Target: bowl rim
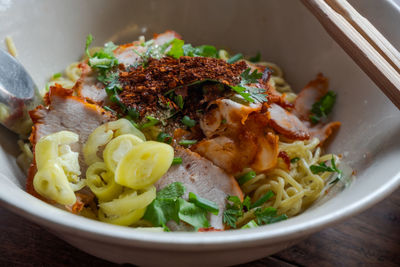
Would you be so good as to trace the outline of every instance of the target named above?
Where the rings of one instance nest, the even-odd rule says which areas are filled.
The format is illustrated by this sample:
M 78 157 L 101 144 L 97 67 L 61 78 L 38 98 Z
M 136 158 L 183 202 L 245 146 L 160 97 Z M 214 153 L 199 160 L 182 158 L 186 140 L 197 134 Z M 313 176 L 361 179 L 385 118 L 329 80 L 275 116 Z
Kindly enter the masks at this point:
M 201 233 L 189 232 L 154 233 L 121 226 L 112 225 L 78 216 L 56 207 L 36 198 L 20 188 L 7 186 L 0 187 L 0 204 L 15 213 L 44 226 L 69 235 L 76 235 L 91 240 L 99 240 L 121 245 L 165 249 L 172 250 L 178 248 L 182 250 L 193 250 L 197 251 L 215 249 L 224 249 L 242 247 L 256 246 L 279 241 L 291 240 L 308 235 L 363 211 L 382 200 L 400 186 L 400 169 L 393 177 L 377 189 L 340 210 L 321 216 L 309 221 L 285 225 L 289 220 L 274 224 L 251 229 L 240 229 L 232 231 L 212 232 L 205 232 Z M 29 201 L 20 201 L 24 198 Z M 50 212 L 41 212 L 46 209 Z M 290 221 L 296 220 L 294 216 Z

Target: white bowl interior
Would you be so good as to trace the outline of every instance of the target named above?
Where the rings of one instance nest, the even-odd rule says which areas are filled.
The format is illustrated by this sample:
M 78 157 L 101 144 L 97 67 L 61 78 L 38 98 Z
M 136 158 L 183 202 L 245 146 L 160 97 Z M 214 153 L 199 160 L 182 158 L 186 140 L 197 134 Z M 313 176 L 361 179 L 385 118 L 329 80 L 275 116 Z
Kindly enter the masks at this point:
M 222 243 L 226 247 L 253 246 L 298 238 L 361 210 L 378 201 L 396 188 L 400 181 L 399 153 L 400 149 L 400 112 L 327 34 L 317 21 L 298 1 L 226 1 L 109 1 L 103 0 L 77 1 L 39 1 L 27 0 L 23 1 L 0 1 L 0 41 L 7 35 L 12 36 L 18 50 L 18 58 L 41 88 L 52 74 L 61 71 L 70 63 L 78 60 L 83 52 L 85 39 L 89 32 L 95 37 L 95 44 L 100 45 L 109 40 L 119 43 L 130 42 L 143 34 L 148 37 L 171 28 L 180 33 L 187 42 L 195 44 L 211 44 L 251 56 L 260 51 L 264 59 L 279 64 L 286 74 L 286 78 L 297 91 L 320 71 L 330 78 L 330 88 L 339 94 L 332 119 L 342 121 L 342 127 L 329 147 L 330 151 L 344 155 L 345 161 L 357 171 L 357 177 L 351 186 L 333 198 L 314 207 L 296 217 L 286 221 L 252 230 L 217 233 L 209 233 L 202 235 L 188 233 L 158 234 L 137 231 L 127 228 L 107 225 L 74 216 L 35 199 L 24 192 L 25 177 L 14 162 L 17 153 L 16 136 L 4 129 L 0 128 L 0 199 L 14 210 L 57 231 L 68 233 L 70 238 L 78 233 L 82 237 L 110 242 L 169 250 L 178 248 L 199 250 L 220 249 Z M 176 244 L 167 248 L 166 243 Z

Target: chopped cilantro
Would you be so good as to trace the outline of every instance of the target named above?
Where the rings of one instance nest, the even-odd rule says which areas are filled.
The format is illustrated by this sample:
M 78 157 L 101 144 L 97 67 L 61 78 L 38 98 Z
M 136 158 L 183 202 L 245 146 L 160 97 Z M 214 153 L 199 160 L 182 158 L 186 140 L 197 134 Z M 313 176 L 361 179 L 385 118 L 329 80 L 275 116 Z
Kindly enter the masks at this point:
M 109 42 L 107 43 L 106 43 L 103 49 L 97 52 L 92 56 L 89 59 L 89 66 L 99 69 L 108 70 L 113 67 L 118 65 L 118 59 L 115 57 L 113 52 L 117 47 L 114 43 L 110 42 Z
M 250 58 L 249 61 L 255 63 L 260 62 L 261 58 L 261 53 L 259 52 L 257 52 L 256 56 Z
M 194 127 L 196 125 L 196 121 L 191 119 L 191 118 L 185 115 L 182 119 L 182 123 L 190 128 Z
M 236 92 L 240 95 L 248 102 L 254 102 L 254 100 L 251 96 L 251 92 L 250 94 L 245 87 L 241 86 L 232 86 L 231 89 Z
M 193 226 L 196 230 L 199 228 L 205 228 L 209 227 L 209 222 L 206 216 L 207 212 L 203 209 L 199 207 L 192 203 L 188 202 L 185 200 L 179 197 L 178 201 L 179 209 L 178 213 L 179 219 Z
M 169 185 L 157 193 L 156 199 L 148 206 L 144 215 L 142 218 L 152 223 L 156 227 L 162 226 L 167 231 L 166 223 L 171 220 L 173 220 L 179 224 L 179 220 L 178 211 L 179 207 L 177 201 L 184 193 L 185 189 L 182 183 L 176 182 Z
M 239 53 L 231 57 L 227 60 L 227 63 L 232 64 L 242 59 L 243 59 L 243 54 Z
M 175 58 L 178 58 L 182 56 L 199 57 L 211 57 L 216 58 L 218 57 L 218 53 L 217 49 L 213 46 L 209 45 L 203 45 L 195 47 L 194 47 L 190 44 L 185 44 L 183 40 L 177 39 L 176 38 L 172 40 L 171 44 L 171 48 L 167 53 L 168 56 L 171 56 Z
M 251 209 L 251 198 L 248 196 L 246 196 L 242 203 L 244 209 L 245 208 L 247 211 Z
M 244 215 L 245 211 L 254 212 L 258 225 L 271 223 L 286 219 L 288 217 L 284 214 L 279 216 L 276 213 L 276 209 L 269 207 L 264 209 L 260 208 L 261 205 L 270 199 L 274 195 L 272 191 L 268 191 L 268 192 L 255 202 L 251 205 L 251 200 L 249 196 L 248 196 L 241 202 L 238 196 L 228 196 L 227 200 L 229 201 L 223 214 L 223 222 L 229 226 L 233 228 L 237 228 L 237 221 Z M 253 226 L 257 224 L 252 224 Z M 243 228 L 248 228 L 247 226 Z
M 157 137 L 157 141 L 160 142 L 161 142 L 165 143 L 170 144 L 172 143 L 172 139 L 171 135 L 168 134 L 163 132 L 160 132 Z
M 164 188 L 157 193 L 157 198 L 177 198 L 181 197 L 184 193 L 185 192 L 185 188 L 183 184 L 179 182 L 174 182 Z
M 245 84 L 257 83 L 259 78 L 260 80 L 262 77 L 262 73 L 261 73 L 256 70 L 255 69 L 252 73 L 250 68 L 248 68 L 241 74 L 242 82 L 240 83 Z
M 228 204 L 223 214 L 223 222 L 229 226 L 233 228 L 236 228 L 236 223 L 238 219 L 239 218 L 243 215 L 243 211 L 236 207 L 229 204 Z
M 226 119 L 222 119 L 221 122 L 221 124 L 226 124 L 227 122 L 227 120 Z
M 97 79 L 105 85 L 105 90 L 111 101 L 118 104 L 125 113 L 126 107 L 120 100 L 118 96 L 118 92 L 122 90 L 118 80 L 119 76 L 117 71 L 113 72 L 112 70 L 118 65 L 118 59 L 114 55 L 114 51 L 118 46 L 111 42 L 105 43 L 104 48 L 97 52 L 93 55 L 90 55 L 89 48 L 93 40 L 93 35 L 89 34 L 86 39 L 85 52 L 89 59 L 88 63 L 90 67 L 98 70 L 98 74 Z M 131 117 L 134 118 L 134 116 Z
M 249 197 L 247 196 L 243 202 L 240 201 L 239 197 L 235 196 L 228 196 L 227 199 L 230 203 L 227 204 L 225 210 L 223 214 L 223 222 L 233 228 L 236 228 L 236 223 L 239 218 L 243 216 L 244 212 L 243 211 L 244 203 L 246 204 L 246 208 L 248 209 L 251 202 Z
M 319 122 L 321 118 L 325 117 L 331 112 L 336 101 L 336 93 L 332 91 L 328 91 L 320 100 L 314 103 L 311 110 L 312 114 L 310 115 L 310 119 L 312 123 L 317 123 Z
M 212 206 L 213 213 L 215 211 L 215 207 L 209 203 L 216 204 L 208 200 L 202 198 L 196 197 L 196 200 L 193 200 L 193 192 L 192 195 L 192 199 L 193 203 L 185 200 L 182 197 L 185 192 L 185 188 L 181 182 L 174 182 L 157 193 L 156 198 L 147 208 L 143 218 L 151 223 L 156 227 L 162 226 L 166 231 L 170 231 L 166 225 L 169 221 L 173 220 L 177 223 L 183 221 L 193 226 L 197 230 L 198 228 L 209 227 L 209 222 L 207 218 L 207 210 L 211 207 L 205 207 L 205 203 Z
M 250 221 L 245 225 L 240 228 L 243 229 L 255 228 L 259 226 L 255 221 L 256 220 L 252 220 Z
M 330 184 L 335 183 L 343 178 L 343 172 L 339 169 L 336 166 L 335 161 L 333 156 L 332 155 L 331 162 L 331 166 L 327 166 L 325 162 L 322 162 L 317 165 L 312 165 L 311 164 L 310 169 L 313 174 L 316 174 L 324 172 L 328 172 L 337 173 L 337 178 L 333 181 Z
M 189 192 L 189 202 L 193 203 L 197 206 L 203 208 L 203 209 L 216 215 L 218 215 L 219 211 L 219 209 L 218 205 L 214 202 L 204 198 L 198 196 L 192 192 Z
M 266 207 L 268 208 L 260 209 L 262 208 L 257 208 L 254 213 L 258 224 L 269 224 L 285 220 L 288 218 L 285 214 L 283 214 L 279 216 L 277 214 L 277 209 L 272 207 Z
M 186 44 L 182 46 L 185 57 L 186 56 L 195 57 L 209 57 L 216 58 L 218 57 L 218 53 L 217 49 L 213 46 L 209 45 L 203 45 L 196 47 L 194 47 L 190 44 Z
M 261 78 L 263 74 L 255 70 L 252 73 L 250 68 L 247 68 L 241 75 L 241 80 L 240 84 L 236 86 L 233 86 L 230 88 L 239 94 L 248 102 L 265 102 L 266 98 L 265 89 L 248 86 L 248 84 L 257 83 L 257 80 Z
M 183 47 L 184 43 L 184 41 L 176 38 L 172 40 L 171 45 L 172 45 L 170 50 L 168 51 L 167 55 L 170 56 L 171 56 L 177 59 L 182 56 L 184 55 L 184 51 L 182 47 Z

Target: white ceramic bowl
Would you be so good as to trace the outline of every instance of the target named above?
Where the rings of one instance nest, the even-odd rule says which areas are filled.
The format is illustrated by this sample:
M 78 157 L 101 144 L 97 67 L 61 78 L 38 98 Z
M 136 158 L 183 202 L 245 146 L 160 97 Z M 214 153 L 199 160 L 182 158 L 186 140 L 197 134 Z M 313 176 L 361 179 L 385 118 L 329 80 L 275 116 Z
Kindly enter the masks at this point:
M 107 39 L 120 43 L 132 41 L 142 34 L 149 35 L 172 28 L 180 33 L 188 42 L 196 44 L 210 44 L 251 55 L 260 50 L 264 58 L 277 63 L 285 70 L 287 79 L 296 89 L 300 89 L 320 71 L 330 78 L 332 89 L 338 92 L 338 99 L 333 118 L 342 122 L 342 127 L 328 150 L 345 155 L 345 159 L 357 172 L 357 179 L 350 187 L 328 200 L 324 199 L 299 216 L 282 222 L 253 229 L 211 233 L 152 233 L 106 224 L 76 216 L 51 206 L 24 192 L 25 178 L 14 161 L 17 153 L 16 137 L 4 128 L 0 128 L 0 199 L 4 206 L 26 218 L 42 225 L 71 244 L 89 253 L 114 262 L 144 265 L 227 265 L 241 263 L 263 257 L 288 247 L 308 235 L 364 210 L 381 200 L 400 184 L 400 113 L 369 79 L 327 34 L 312 15 L 297 1 L 167 1 L 35 1 L 30 0 L 20 1 L 0 0 L 0 40 L 9 34 L 13 37 L 19 53 L 19 58 L 39 86 L 43 86 L 51 74 L 58 72 L 82 55 L 86 34 L 91 33 L 96 37 L 95 44 L 103 44 Z M 393 20 L 399 18 L 390 1 L 380 1 L 380 9 L 388 12 L 379 25 L 399 40 L 399 33 Z M 379 14 L 370 8 L 374 1 L 363 1 L 371 14 Z

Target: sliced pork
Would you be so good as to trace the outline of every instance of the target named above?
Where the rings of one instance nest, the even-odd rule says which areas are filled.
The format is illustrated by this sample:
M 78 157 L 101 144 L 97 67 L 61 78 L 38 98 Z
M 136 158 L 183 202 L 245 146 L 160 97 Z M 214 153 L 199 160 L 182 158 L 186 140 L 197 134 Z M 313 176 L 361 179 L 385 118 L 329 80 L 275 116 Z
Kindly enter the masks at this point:
M 34 124 L 30 138 L 33 148 L 40 138 L 50 134 L 65 130 L 79 134 L 79 142 L 70 146 L 72 150 L 79 153 L 79 163 L 81 167 L 81 173 L 86 173 L 86 167 L 83 156 L 81 152 L 84 144 L 94 129 L 112 119 L 112 115 L 97 105 L 88 103 L 81 99 L 72 95 L 73 91 L 57 86 L 52 86 L 46 98 L 47 106 L 39 106 L 34 110 L 30 111 L 30 115 Z M 33 178 L 36 172 L 36 165 L 33 163 L 30 168 L 27 182 L 28 192 L 34 192 L 32 184 Z
M 222 217 L 226 204 L 226 199 L 228 195 L 233 195 L 237 196 L 241 199 L 243 199 L 243 194 L 238 184 L 233 176 L 226 174 L 223 170 L 216 166 L 210 161 L 202 157 L 198 154 L 187 149 L 177 148 L 175 154 L 176 157 L 182 157 L 182 164 L 172 166 L 168 171 L 156 184 L 157 190 L 159 190 L 174 182 L 180 182 L 186 187 L 186 191 L 184 197 L 186 200 L 188 197 L 188 193 L 192 192 L 199 196 L 215 202 L 219 206 L 220 210 L 219 215 L 210 215 L 210 226 L 216 229 L 224 229 Z M 173 230 L 183 230 L 186 228 L 183 223 L 179 226 L 174 223 L 170 223 L 168 226 Z
M 293 140 L 304 140 L 309 139 L 310 136 L 309 131 L 305 124 L 295 115 L 289 112 L 280 106 L 276 104 L 271 104 L 268 110 L 270 115 L 270 124 L 274 130 L 286 137 Z

